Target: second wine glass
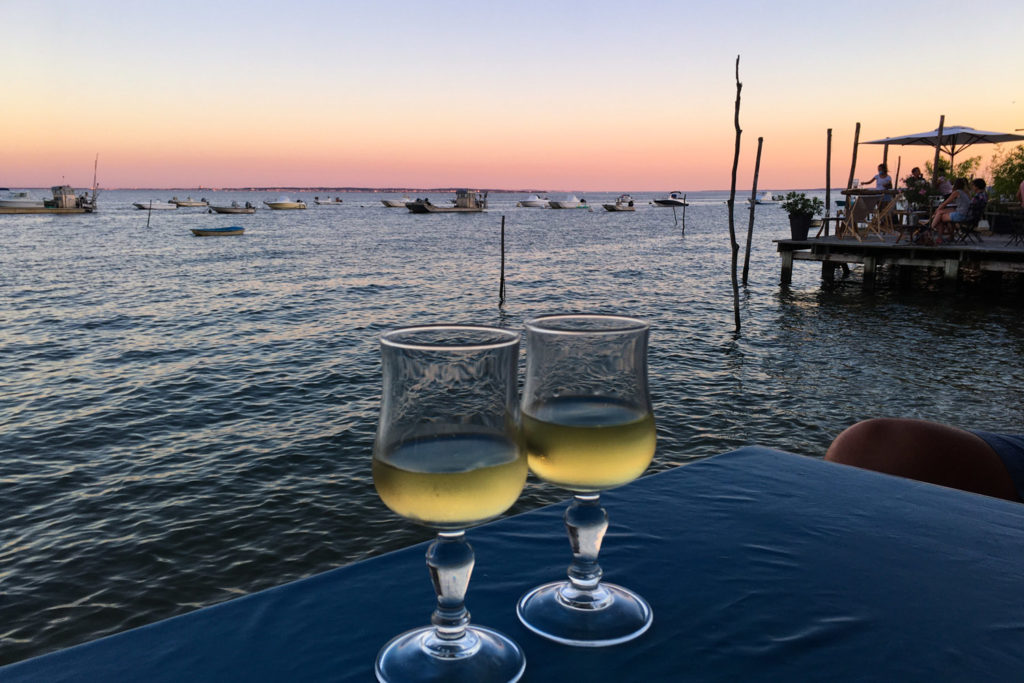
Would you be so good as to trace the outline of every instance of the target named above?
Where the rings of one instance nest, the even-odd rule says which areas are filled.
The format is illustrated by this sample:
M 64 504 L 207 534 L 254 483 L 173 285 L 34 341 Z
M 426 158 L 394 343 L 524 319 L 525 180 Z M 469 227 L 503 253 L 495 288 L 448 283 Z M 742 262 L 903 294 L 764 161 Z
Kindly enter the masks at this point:
M 566 581 L 551 582 L 529 591 L 518 603 L 517 613 L 524 626 L 541 636 L 568 645 L 599 647 L 626 642 L 644 633 L 652 622 L 652 610 L 644 599 L 626 588 L 601 581 L 602 571 L 597 559 L 608 524 L 607 512 L 599 503 L 600 492 L 630 482 L 644 472 L 654 456 L 656 437 L 647 384 L 647 347 L 649 324 L 633 318 L 602 315 L 556 315 L 534 318 L 526 323 L 527 370 L 522 402 L 522 420 L 530 469 L 540 478 L 573 492 L 574 497 L 564 516 L 573 556 Z

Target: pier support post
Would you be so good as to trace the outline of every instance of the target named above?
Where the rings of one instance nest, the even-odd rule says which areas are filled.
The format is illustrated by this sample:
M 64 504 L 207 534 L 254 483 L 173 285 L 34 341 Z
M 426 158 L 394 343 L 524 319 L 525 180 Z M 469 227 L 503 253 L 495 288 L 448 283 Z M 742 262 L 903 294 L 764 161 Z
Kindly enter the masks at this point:
M 788 250 L 782 252 L 781 256 L 782 260 L 781 278 L 780 282 L 784 285 L 790 284 L 792 278 L 793 262 L 793 252 Z
M 827 260 L 823 260 L 821 268 L 821 276 L 823 281 L 830 284 L 835 281 L 835 264 Z
M 876 258 L 873 256 L 863 256 L 863 288 L 867 291 L 873 291 L 875 283 L 876 269 Z
M 958 283 L 959 269 L 959 259 L 947 259 L 944 261 L 943 284 L 946 289 L 955 289 Z

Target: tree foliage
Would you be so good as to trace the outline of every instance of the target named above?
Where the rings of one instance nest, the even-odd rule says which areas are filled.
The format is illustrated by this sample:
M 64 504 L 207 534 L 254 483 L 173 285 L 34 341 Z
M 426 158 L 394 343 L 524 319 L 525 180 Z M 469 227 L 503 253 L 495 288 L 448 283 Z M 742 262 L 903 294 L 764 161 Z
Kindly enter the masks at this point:
M 952 182 L 955 178 L 962 178 L 968 181 L 973 180 L 977 175 L 982 156 L 970 157 L 957 163 L 955 169 L 950 170 L 950 162 L 948 158 L 940 156 L 938 163 L 938 171 L 937 176 L 944 176 Z M 933 166 L 931 162 L 926 162 L 926 177 L 931 178 Z
M 993 156 L 991 164 L 992 178 L 992 193 L 993 197 L 1007 196 L 1011 197 L 1015 196 L 1019 187 L 1024 178 L 1024 145 L 1021 145 L 1003 154 L 998 150 Z

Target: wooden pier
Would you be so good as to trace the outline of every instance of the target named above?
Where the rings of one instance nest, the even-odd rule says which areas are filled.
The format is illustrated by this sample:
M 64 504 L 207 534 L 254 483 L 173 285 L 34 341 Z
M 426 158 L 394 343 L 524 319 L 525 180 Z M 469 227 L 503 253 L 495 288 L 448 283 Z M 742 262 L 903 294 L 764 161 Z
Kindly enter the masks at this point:
M 862 264 L 863 270 L 863 287 L 868 290 L 874 289 L 876 272 L 885 265 L 900 268 L 914 267 L 941 268 L 945 287 L 955 288 L 959 284 L 961 271 L 967 268 L 994 273 L 1024 273 L 1024 246 L 1019 241 L 1010 245 L 1011 235 L 995 234 L 983 238 L 982 243 L 926 246 L 909 243 L 905 240 L 896 243 L 896 235 L 885 235 L 883 240 L 874 235 L 861 241 L 850 238 L 824 237 L 801 240 L 784 239 L 775 241 L 782 260 L 781 283 L 788 284 L 791 280 L 794 261 L 812 261 L 821 263 L 822 280 L 832 281 L 836 265 Z

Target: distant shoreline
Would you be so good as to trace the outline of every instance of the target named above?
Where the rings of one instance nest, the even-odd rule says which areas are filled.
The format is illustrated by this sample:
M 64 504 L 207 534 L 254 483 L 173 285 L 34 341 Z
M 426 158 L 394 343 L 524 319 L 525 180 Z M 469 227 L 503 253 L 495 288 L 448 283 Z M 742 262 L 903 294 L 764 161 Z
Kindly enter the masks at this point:
M 466 186 L 438 187 L 430 188 L 396 187 L 377 188 L 371 187 L 311 187 L 289 186 L 268 186 L 264 187 L 245 186 L 241 187 L 202 187 L 196 188 L 169 187 L 165 188 L 149 187 L 98 187 L 103 191 L 192 192 L 289 192 L 356 193 L 452 193 Z M 617 194 L 615 190 L 558 190 L 528 189 L 471 188 L 477 191 L 514 194 L 553 194 L 572 192 L 580 194 Z M 801 188 L 797 189 L 787 188 L 786 191 L 810 192 L 825 192 L 827 188 Z M 730 189 L 711 189 L 709 190 L 688 190 L 693 193 L 729 193 Z M 630 190 L 634 194 L 668 193 L 668 190 L 657 189 L 655 190 Z M 745 196 L 751 188 L 736 188 L 737 196 Z M 19 187 L 19 189 L 32 190 L 49 190 L 49 187 Z M 832 191 L 840 191 L 843 187 L 835 187 Z M 762 186 L 759 191 L 766 191 Z

